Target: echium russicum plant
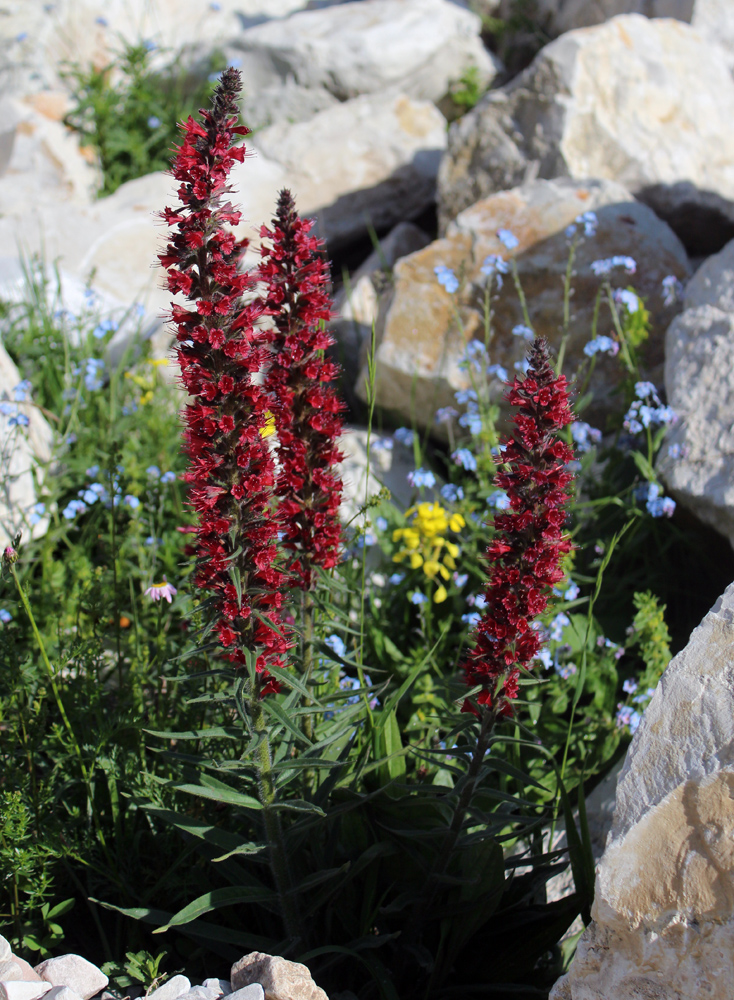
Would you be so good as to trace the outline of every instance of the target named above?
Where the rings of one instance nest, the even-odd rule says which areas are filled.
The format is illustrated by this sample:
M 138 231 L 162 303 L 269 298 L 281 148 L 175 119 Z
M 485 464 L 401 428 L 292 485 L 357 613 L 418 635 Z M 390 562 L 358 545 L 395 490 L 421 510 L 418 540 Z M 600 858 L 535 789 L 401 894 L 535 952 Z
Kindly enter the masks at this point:
M 475 699 L 465 701 L 465 710 L 481 715 L 480 706 L 494 717 L 512 714 L 511 701 L 517 698 L 520 673 L 539 652 L 541 640 L 531 621 L 546 610 L 550 590 L 562 577 L 561 561 L 573 546 L 563 531 L 572 473 L 566 467 L 573 457 L 572 449 L 558 437 L 558 431 L 573 420 L 566 377 L 557 375 L 550 363 L 548 342 L 538 337 L 528 353 L 529 366 L 524 379 L 516 376 L 506 398 L 516 408 L 513 437 L 502 447 L 495 484 L 506 492 L 510 508 L 494 517 L 495 535 L 487 550 L 489 577 L 485 594 L 486 610 L 475 631 L 475 644 L 463 663 L 465 679 L 470 687 L 482 686 Z
M 237 241 L 225 224 L 237 225 L 241 216 L 224 197 L 230 192 L 227 181 L 234 161 L 244 161 L 245 147 L 233 145 L 250 130 L 238 124 L 237 96 L 242 88 L 238 71 L 226 69 L 214 93 L 210 110 L 202 110 L 200 122 L 190 117 L 182 126 L 184 138 L 173 163 L 172 173 L 179 182 L 178 196 L 183 206 L 161 213 L 174 233 L 159 261 L 168 271 L 168 287 L 172 293 L 182 293 L 193 307 L 173 304 L 172 318 L 176 328 L 181 379 L 192 400 L 186 408 L 186 444 L 191 464 L 184 477 L 190 486 L 190 502 L 198 516 L 195 585 L 211 592 L 212 627 L 233 663 L 245 664 L 247 650 L 257 652 L 259 696 L 279 688 L 267 671 L 289 648 L 280 617 L 284 576 L 276 564 L 278 525 L 271 510 L 275 480 L 274 460 L 266 440 L 270 397 L 258 376 L 269 361 L 268 332 L 257 325 L 266 305 L 254 295 L 244 304 L 242 294 L 254 286 L 255 278 L 240 272 L 237 265 L 248 241 Z
M 259 277 L 268 284 L 264 302 L 273 319 L 272 355 L 266 379 L 277 432 L 276 452 L 279 466 L 275 488 L 279 500 L 278 521 L 283 548 L 291 555 L 287 566 L 290 585 L 305 591 L 313 589 L 315 568 L 331 569 L 339 562 L 342 533 L 338 512 L 343 486 L 335 466 L 343 459 L 337 443 L 342 433 L 344 403 L 332 383 L 339 368 L 323 354 L 335 342 L 324 326 L 332 311 L 327 285 L 329 278 L 327 262 L 319 252 L 323 243 L 311 234 L 312 221 L 299 218 L 291 192 L 281 190 L 272 229 L 263 226 Z

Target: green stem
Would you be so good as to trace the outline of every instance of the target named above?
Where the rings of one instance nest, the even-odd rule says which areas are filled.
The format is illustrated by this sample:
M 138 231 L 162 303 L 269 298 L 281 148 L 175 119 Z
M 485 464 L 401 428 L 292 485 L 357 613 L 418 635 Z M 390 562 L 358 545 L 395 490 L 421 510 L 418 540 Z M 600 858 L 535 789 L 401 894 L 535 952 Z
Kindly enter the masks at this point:
M 255 732 L 261 737 L 255 758 L 258 775 L 258 785 L 263 817 L 263 822 L 270 858 L 272 872 L 286 934 L 292 943 L 300 938 L 297 908 L 291 889 L 291 882 L 282 828 L 278 813 L 272 809 L 275 802 L 276 794 L 273 776 L 271 752 L 263 709 L 256 688 L 252 695 L 250 708 Z
M 573 274 L 573 265 L 576 253 L 578 236 L 576 236 L 571 246 L 567 263 L 564 279 L 563 324 L 563 329 L 556 367 L 556 373 L 560 375 L 562 371 L 568 340 L 570 336 L 570 315 L 571 281 Z

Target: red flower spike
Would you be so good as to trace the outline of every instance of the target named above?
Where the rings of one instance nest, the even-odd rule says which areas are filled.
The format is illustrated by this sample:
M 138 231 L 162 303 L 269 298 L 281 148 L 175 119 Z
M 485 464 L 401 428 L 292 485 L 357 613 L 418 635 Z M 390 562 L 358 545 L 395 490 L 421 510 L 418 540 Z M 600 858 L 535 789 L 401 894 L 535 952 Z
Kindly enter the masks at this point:
M 213 629 L 232 663 L 245 663 L 244 650 L 257 650 L 260 656 L 259 694 L 278 691 L 278 684 L 267 672 L 267 664 L 283 665 L 280 658 L 292 644 L 286 639 L 279 609 L 283 574 L 275 565 L 278 525 L 271 513 L 275 472 L 273 456 L 263 436 L 270 401 L 258 378 L 267 357 L 268 335 L 255 326 L 265 306 L 240 303 L 242 292 L 253 287 L 255 280 L 238 272 L 237 263 L 247 244 L 238 243 L 223 224 L 236 222 L 239 216 L 223 198 L 230 191 L 226 181 L 234 161 L 242 161 L 243 147 L 235 148 L 236 137 L 250 131 L 238 125 L 237 97 L 241 89 L 240 73 L 230 68 L 223 73 L 209 110 L 202 110 L 200 122 L 190 118 L 182 126 L 183 142 L 171 166 L 184 207 L 161 214 L 173 231 L 161 262 L 168 272 L 168 288 L 183 293 L 194 306 L 189 310 L 173 304 L 172 319 L 178 326 L 178 354 L 182 383 L 193 398 L 186 410 L 185 444 L 191 461 L 184 478 L 190 487 L 190 504 L 198 515 L 195 584 L 212 592 Z M 254 613 L 262 614 L 272 627 Z
M 280 498 L 279 523 L 284 548 L 291 554 L 289 569 L 292 584 L 304 590 L 311 588 L 315 568 L 331 569 L 339 561 L 342 536 L 338 513 L 343 484 L 334 468 L 342 457 L 335 444 L 342 432 L 343 403 L 331 382 L 339 372 L 337 366 L 323 358 L 322 351 L 333 342 L 322 326 L 330 317 L 331 302 L 326 288 L 329 277 L 326 261 L 319 255 L 322 243 L 309 234 L 313 221 L 299 219 L 291 193 L 284 189 L 280 194 L 272 230 L 262 226 L 263 243 L 260 276 L 268 285 L 264 306 L 274 319 L 273 356 L 265 385 L 270 393 L 278 440 L 277 449 L 280 470 L 275 489 Z
M 523 381 L 516 376 L 506 398 L 520 411 L 514 415 L 515 436 L 503 446 L 500 461 L 511 468 L 496 475 L 496 484 L 507 492 L 511 508 L 493 519 L 497 534 L 488 547 L 489 579 L 485 593 L 486 610 L 475 631 L 476 643 L 462 665 L 466 682 L 471 687 L 483 685 L 474 702 L 465 701 L 463 710 L 481 714 L 477 706 L 493 707 L 499 716 L 512 715 L 512 701 L 518 697 L 519 667 L 525 668 L 537 654 L 542 642 L 528 622 L 546 609 L 550 589 L 562 576 L 560 561 L 573 547 L 562 531 L 572 475 L 565 466 L 574 456 L 570 448 L 556 436 L 556 432 L 573 420 L 565 376 L 556 376 L 549 360 L 548 343 L 539 337 L 530 348 L 528 373 Z

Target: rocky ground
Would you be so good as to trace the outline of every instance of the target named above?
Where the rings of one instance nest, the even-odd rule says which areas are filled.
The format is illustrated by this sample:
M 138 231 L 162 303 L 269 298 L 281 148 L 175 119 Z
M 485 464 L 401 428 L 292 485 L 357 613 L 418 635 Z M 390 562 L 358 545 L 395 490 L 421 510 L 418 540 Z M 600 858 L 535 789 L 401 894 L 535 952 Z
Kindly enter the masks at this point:
M 619 276 L 645 297 L 653 326 L 644 359 L 645 375 L 664 389 L 680 418 L 659 471 L 673 498 L 734 543 L 734 137 L 734 5 L 728 0 L 536 0 L 537 32 L 500 53 L 488 50 L 480 16 L 510 17 L 514 0 L 358 0 L 348 3 L 289 0 L 57 0 L 7 0 L 0 9 L 0 297 L 20 295 L 22 253 L 40 252 L 58 264 L 69 309 L 91 283 L 104 310 L 122 321 L 109 353 L 113 364 L 136 329 L 127 319 L 134 304 L 159 357 L 170 344 L 161 315 L 169 301 L 152 266 L 161 236 L 154 214 L 174 198 L 169 177 L 160 172 L 130 182 L 98 200 L 99 167 L 61 120 L 70 106 L 63 60 L 105 64 L 119 39 L 150 39 L 162 64 L 168 50 L 184 50 L 191 66 L 203 65 L 216 48 L 241 69 L 245 83 L 244 118 L 257 129 L 234 179 L 245 219 L 239 234 L 252 236 L 271 216 L 278 189 L 290 186 L 302 214 L 314 216 L 331 256 L 354 263 L 350 279 L 337 295 L 335 323 L 345 372 L 345 394 L 357 407 L 363 392 L 366 344 L 376 324 L 377 403 L 403 423 L 431 424 L 436 407 L 449 405 L 468 377 L 458 363 L 466 343 L 481 327 L 482 266 L 490 254 L 516 260 L 533 327 L 558 344 L 568 242 L 564 231 L 588 210 L 597 214 L 597 231 L 579 244 L 568 356 L 571 369 L 588 339 L 599 279 L 591 265 L 600 259 L 633 258 L 636 272 Z M 685 655 L 651 704 L 659 708 L 668 744 L 683 747 L 663 778 L 651 768 L 653 724 L 646 716 L 624 770 L 612 837 L 600 872 L 595 917 L 568 977 L 556 989 L 556 998 L 732 997 L 728 929 L 733 918 L 730 721 L 720 719 L 730 688 L 727 655 L 732 619 L 729 591 L 696 633 L 696 656 L 721 666 L 720 677 L 688 679 Z M 28 405 L 29 426 L 14 444 L 7 506 L 30 510 L 34 502 L 33 462 L 48 459 L 51 432 L 42 414 Z M 509 280 L 496 303 L 492 361 L 509 371 L 521 360 L 523 341 L 510 331 L 524 320 Z M 32 976 L 0 974 L 4 1000 L 29 1000 L 66 986 L 85 1000 L 98 992 L 43 972 Z M 472 110 L 447 127 L 447 94 L 469 68 L 486 94 Z M 602 417 L 616 378 L 611 362 L 601 359 L 594 372 L 595 411 Z M 671 833 L 681 845 L 672 871 L 641 871 Z M 12 406 L 18 371 L 0 344 L 0 398 Z M 248 985 L 233 981 L 223 986 L 181 984 L 184 995 L 209 1000 Z M 692 721 L 714 698 L 717 721 L 703 739 Z M 461 287 L 453 294 L 435 280 L 437 265 L 462 273 Z M 537 38 L 547 42 L 520 73 L 512 69 Z M 355 432 L 349 446 L 357 479 L 365 447 Z M 11 415 L 0 416 L 0 454 L 8 449 Z M 714 885 L 696 874 L 702 858 L 718 873 Z M 368 256 L 370 226 L 381 238 L 381 250 Z M 154 995 L 174 1000 L 173 980 Z M 503 228 L 515 234 L 515 246 L 497 237 Z M 695 755 L 711 764 L 690 769 Z

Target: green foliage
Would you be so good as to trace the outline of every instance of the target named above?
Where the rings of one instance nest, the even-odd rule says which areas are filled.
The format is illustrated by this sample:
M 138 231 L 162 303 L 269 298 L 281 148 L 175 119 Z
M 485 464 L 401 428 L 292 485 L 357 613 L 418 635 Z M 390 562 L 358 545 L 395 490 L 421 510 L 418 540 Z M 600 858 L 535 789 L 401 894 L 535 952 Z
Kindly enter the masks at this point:
M 172 147 L 179 142 L 177 124 L 207 104 L 213 85 L 211 77 L 224 67 L 221 58 L 215 55 L 211 60 L 208 79 L 185 73 L 178 57 L 162 71 L 152 70 L 151 61 L 155 48 L 151 43 L 141 42 L 137 44 L 126 44 L 113 62 L 102 68 L 71 65 L 66 68 L 66 77 L 72 86 L 74 106 L 64 119 L 65 123 L 79 133 L 83 143 L 90 146 L 98 156 L 103 175 L 100 196 L 112 194 L 122 183 L 152 172 L 168 169 Z
M 146 996 L 169 978 L 169 974 L 160 972 L 161 962 L 168 957 L 168 952 L 164 949 L 154 956 L 149 952 L 142 950 L 135 953 L 131 952 L 126 953 L 124 962 L 120 963 L 112 961 L 104 964 L 102 970 L 108 977 L 112 979 L 118 988 L 125 989 L 134 984 L 141 984 L 146 990 Z
M 452 101 L 462 112 L 467 111 L 476 106 L 485 91 L 480 79 L 478 67 L 470 64 L 456 83 L 452 85 L 449 92 Z

